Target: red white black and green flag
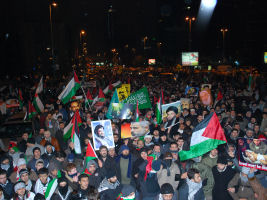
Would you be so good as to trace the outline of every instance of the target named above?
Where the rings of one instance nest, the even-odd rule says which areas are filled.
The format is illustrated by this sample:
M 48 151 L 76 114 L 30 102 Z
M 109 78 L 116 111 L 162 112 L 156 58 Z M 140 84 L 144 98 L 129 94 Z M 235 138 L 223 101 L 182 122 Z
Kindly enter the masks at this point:
M 140 114 L 138 106 L 138 102 L 137 100 L 136 106 L 136 110 L 135 121 L 138 122 L 140 121 L 139 116 L 140 118 Z
M 20 88 L 18 91 L 18 98 L 20 106 L 21 109 L 23 106 L 23 101 L 22 92 Z
M 221 126 L 217 116 L 215 112 L 210 114 L 209 114 L 201 123 L 196 126 L 194 130 L 191 138 L 190 149 L 189 151 L 184 151 L 184 150 L 179 152 L 179 156 L 181 161 L 186 160 L 200 156 L 216 148 L 217 148 L 218 145 L 223 144 L 227 142 L 224 132 L 224 131 Z
M 91 160 L 98 158 L 97 155 L 94 150 L 92 146 L 90 140 L 89 143 L 88 142 L 85 158 L 85 165 L 87 168 L 87 163 Z
M 77 76 L 75 72 L 74 71 L 74 76 L 64 89 L 58 97 L 58 99 L 62 101 L 63 103 L 64 104 L 65 104 L 70 101 L 70 100 L 74 95 L 75 97 L 76 92 L 81 86 L 80 81 L 79 81 Z
M 28 103 L 28 108 L 26 113 L 25 114 L 24 120 L 31 119 L 37 114 L 37 113 L 34 107 L 30 101 Z
M 105 100 L 105 96 L 101 88 L 99 88 L 98 101 L 100 102 L 104 102 Z
M 78 123 L 79 123 L 78 121 L 80 117 L 79 112 L 78 110 L 77 110 L 74 115 L 73 118 L 73 123 L 71 136 L 71 140 L 74 145 L 74 150 L 76 154 L 81 154 L 81 153 L 80 136 Z
M 36 93 L 33 100 L 33 104 L 37 112 L 39 113 L 43 112 L 44 108 L 44 106 L 40 98 L 39 99 L 39 95 Z
M 64 129 L 63 133 L 63 137 L 64 141 L 66 141 L 71 137 L 72 133 L 73 126 L 75 123 L 75 121 L 76 119 L 79 127 L 82 123 L 82 121 L 80 117 L 79 112 L 78 113 L 75 117 L 75 113 L 74 115 L 72 119 L 71 119 L 69 123 Z
M 93 99 L 89 89 L 88 90 L 86 96 L 86 102 L 85 103 L 88 108 L 90 103 L 91 104 L 93 101 Z

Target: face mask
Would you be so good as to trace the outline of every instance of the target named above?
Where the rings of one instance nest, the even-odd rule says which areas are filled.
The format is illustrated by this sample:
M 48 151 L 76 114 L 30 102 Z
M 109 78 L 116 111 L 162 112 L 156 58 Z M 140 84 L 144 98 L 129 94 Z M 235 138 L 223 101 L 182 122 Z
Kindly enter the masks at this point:
M 240 173 L 240 177 L 243 182 L 248 182 L 248 178 L 244 176 L 241 175 L 241 173 Z
M 5 170 L 8 170 L 10 166 L 9 164 L 1 164 L 1 168 Z
M 172 163 L 172 160 L 170 159 L 166 159 L 168 160 L 164 160 L 164 161 L 168 168 L 169 167 L 170 167 Z
M 74 174 L 68 176 L 70 176 L 72 178 L 74 177 L 77 176 L 77 173 Z
M 159 152 L 154 152 L 152 153 L 158 157 L 162 154 Z
M 68 191 L 68 185 L 66 185 L 63 187 L 59 186 L 59 192 L 63 195 L 65 195 Z

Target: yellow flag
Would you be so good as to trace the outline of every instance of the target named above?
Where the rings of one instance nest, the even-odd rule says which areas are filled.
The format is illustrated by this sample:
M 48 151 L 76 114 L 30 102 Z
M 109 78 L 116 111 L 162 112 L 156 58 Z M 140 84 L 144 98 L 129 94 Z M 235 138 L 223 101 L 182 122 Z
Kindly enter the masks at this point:
M 124 100 L 125 99 L 129 96 L 125 87 L 119 87 L 121 88 L 117 88 L 117 92 L 119 100 L 120 101 Z
M 125 87 L 127 92 L 128 96 L 130 95 L 130 84 L 122 84 L 122 87 Z

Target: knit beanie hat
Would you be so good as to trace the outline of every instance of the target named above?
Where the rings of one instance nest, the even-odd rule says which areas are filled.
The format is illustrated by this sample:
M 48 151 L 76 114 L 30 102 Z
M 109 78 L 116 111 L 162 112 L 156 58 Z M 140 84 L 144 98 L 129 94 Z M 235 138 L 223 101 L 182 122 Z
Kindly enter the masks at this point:
M 109 179 L 115 176 L 116 176 L 116 175 L 115 171 L 111 169 L 112 170 L 107 171 L 106 176 L 107 179 Z
M 17 190 L 21 189 L 26 188 L 26 186 L 24 182 L 22 181 L 17 182 L 14 186 L 14 191 L 17 192 Z
M 129 147 L 125 145 L 122 145 L 119 151 L 119 155 L 121 155 L 124 150 L 129 150 Z
M 23 158 L 19 158 L 17 164 L 18 167 L 22 165 L 26 164 L 26 160 Z

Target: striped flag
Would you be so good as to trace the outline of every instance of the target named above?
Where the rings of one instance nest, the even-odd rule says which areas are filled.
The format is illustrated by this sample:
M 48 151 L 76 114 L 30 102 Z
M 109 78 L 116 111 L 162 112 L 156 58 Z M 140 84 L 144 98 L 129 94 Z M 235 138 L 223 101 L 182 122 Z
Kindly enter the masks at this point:
M 138 107 L 138 102 L 137 100 L 136 107 L 136 112 L 135 121 L 138 122 L 139 122 L 140 118 L 139 120 L 140 113 Z
M 63 134 L 63 138 L 65 142 L 66 141 L 70 138 L 72 134 L 73 124 L 75 123 L 74 120 L 75 120 L 74 115 L 73 117 L 70 121 L 68 125 L 64 128 Z M 82 123 L 82 121 L 79 114 L 76 116 L 77 123 L 78 121 L 78 125 L 79 127 Z
M 162 112 L 161 108 L 162 104 L 162 98 L 161 96 L 158 100 L 157 104 L 156 105 L 156 114 L 157 124 L 160 125 L 162 121 Z
M 89 89 L 88 90 L 86 96 L 86 102 L 85 103 L 88 108 L 90 103 L 91 104 L 93 101 L 93 99 Z
M 47 187 L 45 194 L 45 198 L 46 200 L 50 200 L 56 189 L 58 184 L 58 180 L 59 179 L 55 178 L 53 179 L 51 180 L 53 181 L 50 181 Z
M 36 93 L 33 100 L 33 104 L 37 112 L 39 113 L 43 112 L 44 108 L 44 106 L 41 100 L 40 99 L 38 94 Z
M 90 140 L 89 143 L 88 142 L 85 158 L 85 164 L 86 162 L 85 167 L 87 167 L 87 163 L 91 160 L 98 158 L 97 155 L 94 150 L 92 146 Z
M 186 160 L 200 156 L 216 148 L 217 148 L 218 145 L 223 144 L 227 142 L 225 136 L 224 131 L 221 126 L 217 116 L 215 112 L 210 114 L 209 114 L 203 121 L 196 126 L 194 130 L 191 138 L 190 149 L 189 151 L 184 151 L 184 150 L 179 152 L 179 156 L 181 161 Z
M 100 102 L 104 102 L 105 101 L 105 97 L 103 92 L 101 88 L 99 89 L 98 100 Z
M 42 76 L 38 85 L 35 93 L 38 94 L 42 92 L 43 90 L 43 76 Z
M 38 114 L 37 113 L 34 107 L 31 102 L 28 102 L 28 114 L 27 112 L 28 116 L 26 118 L 31 119 L 35 116 L 34 115 Z
M 75 95 L 77 90 L 81 87 L 80 81 L 79 81 L 77 76 L 75 72 L 74 71 L 74 76 L 64 89 L 58 97 L 58 99 L 62 101 L 63 104 L 65 104 Z
M 18 91 L 18 98 L 20 106 L 21 109 L 23 106 L 23 101 L 22 92 L 20 88 Z
M 74 115 L 73 118 L 73 125 L 71 135 L 71 140 L 74 145 L 74 150 L 76 154 L 81 154 L 81 148 L 79 136 L 79 129 L 78 122 L 78 118 L 80 118 L 79 111 L 77 110 Z

